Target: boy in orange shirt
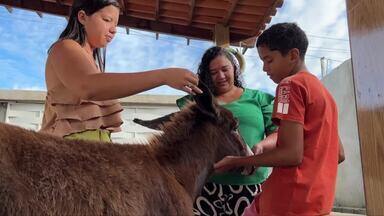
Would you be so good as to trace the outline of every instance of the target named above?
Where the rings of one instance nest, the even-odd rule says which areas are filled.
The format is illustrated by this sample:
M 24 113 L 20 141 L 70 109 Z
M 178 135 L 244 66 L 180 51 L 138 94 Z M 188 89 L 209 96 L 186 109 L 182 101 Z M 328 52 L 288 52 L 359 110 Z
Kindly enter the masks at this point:
M 256 44 L 260 58 L 263 62 L 263 69 L 272 80 L 278 84 L 276 92 L 272 117 L 275 124 L 279 125 L 277 148 L 256 156 L 240 157 L 229 156 L 215 164 L 215 170 L 220 173 L 237 167 L 250 166 L 269 166 L 274 167 L 272 174 L 263 185 L 263 193 L 251 204 L 243 215 L 325 215 L 330 214 L 333 204 L 338 162 L 344 161 L 343 149 L 338 134 L 338 116 L 336 104 L 333 98 L 317 77 L 308 72 L 305 63 L 305 55 L 308 45 L 308 41 L 304 32 L 295 23 L 280 23 L 272 26 L 260 35 Z

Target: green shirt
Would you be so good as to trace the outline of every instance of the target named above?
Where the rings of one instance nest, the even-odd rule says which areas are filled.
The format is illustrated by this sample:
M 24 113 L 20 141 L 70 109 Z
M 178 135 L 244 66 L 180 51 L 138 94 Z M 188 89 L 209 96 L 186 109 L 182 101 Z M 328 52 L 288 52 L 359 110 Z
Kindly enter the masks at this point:
M 248 146 L 251 148 L 265 138 L 265 136 L 275 131 L 277 127 L 272 123 L 271 118 L 273 107 L 273 96 L 264 92 L 245 88 L 240 98 L 230 103 L 221 105 L 232 112 L 239 122 L 239 131 Z M 234 173 L 218 174 L 212 175 L 209 181 L 221 184 L 238 185 L 258 184 L 266 180 L 271 172 L 270 168 L 264 167 L 259 167 L 253 175 L 249 176 Z M 192 99 L 191 96 L 186 96 L 179 99 L 176 102 L 180 109 L 182 107 L 187 103 L 187 101 Z

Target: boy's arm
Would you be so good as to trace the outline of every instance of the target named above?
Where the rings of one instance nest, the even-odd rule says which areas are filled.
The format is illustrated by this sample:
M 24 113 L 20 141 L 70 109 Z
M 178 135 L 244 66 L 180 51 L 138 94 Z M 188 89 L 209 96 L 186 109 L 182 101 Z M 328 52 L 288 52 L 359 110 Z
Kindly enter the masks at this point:
M 344 148 L 340 138 L 339 136 L 339 147 L 338 162 L 339 164 L 343 162 L 345 159 Z
M 278 133 L 278 146 L 270 151 L 259 155 L 243 157 L 231 156 L 226 157 L 214 165 L 216 172 L 224 172 L 232 169 L 237 167 L 250 166 L 254 166 L 258 167 L 263 166 L 296 166 L 302 163 L 303 155 L 303 147 L 304 145 L 303 128 L 302 124 L 293 121 L 281 120 Z

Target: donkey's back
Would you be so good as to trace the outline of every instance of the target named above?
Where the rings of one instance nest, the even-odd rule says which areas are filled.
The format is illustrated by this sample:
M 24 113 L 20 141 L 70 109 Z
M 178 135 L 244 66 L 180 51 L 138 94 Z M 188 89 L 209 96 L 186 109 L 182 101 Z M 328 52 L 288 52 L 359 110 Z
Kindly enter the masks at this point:
M 188 208 L 190 200 L 183 198 L 183 189 L 157 162 L 150 153 L 147 145 L 124 145 L 74 140 L 65 140 L 51 136 L 30 131 L 10 125 L 0 124 L 0 215 L 151 215 L 162 215 L 172 213 L 179 215 L 185 214 L 176 211 Z

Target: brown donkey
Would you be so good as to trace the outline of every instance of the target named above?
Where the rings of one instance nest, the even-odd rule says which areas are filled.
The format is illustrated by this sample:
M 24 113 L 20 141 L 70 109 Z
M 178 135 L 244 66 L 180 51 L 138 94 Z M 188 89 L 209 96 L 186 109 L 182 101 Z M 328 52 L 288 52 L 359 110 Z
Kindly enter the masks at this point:
M 148 145 L 138 144 L 123 145 L 119 144 L 101 144 L 97 142 L 68 140 L 30 131 L 17 127 L 4 124 L 0 124 L 0 215 L 132 215 L 136 216 L 147 215 L 192 215 L 192 203 L 207 178 L 212 172 L 213 163 L 227 155 L 245 155 L 247 150 L 236 132 L 237 123 L 230 112 L 216 105 L 213 100 L 211 94 L 203 94 L 195 97 L 196 104 L 192 104 L 182 111 L 171 117 L 169 122 L 162 124 L 163 134 L 153 136 Z

